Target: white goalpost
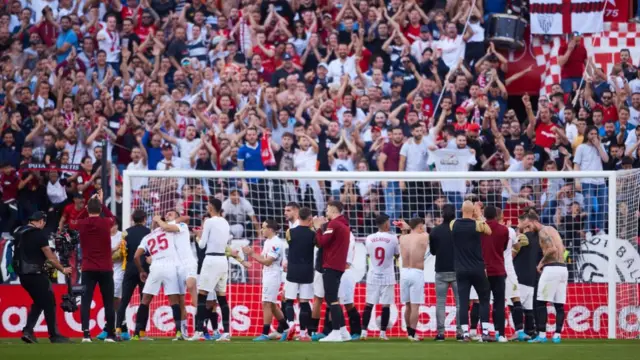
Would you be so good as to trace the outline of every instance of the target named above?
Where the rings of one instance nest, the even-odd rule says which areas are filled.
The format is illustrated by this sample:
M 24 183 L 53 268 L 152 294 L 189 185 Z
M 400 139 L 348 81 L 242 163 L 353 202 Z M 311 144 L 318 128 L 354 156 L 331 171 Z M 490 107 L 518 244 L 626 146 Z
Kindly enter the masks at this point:
M 310 208 L 314 214 L 323 213 L 326 202 L 332 198 L 345 204 L 345 215 L 357 240 L 356 257 L 351 270 L 356 279 L 355 304 L 359 311 L 364 309 L 367 260 L 363 242 L 367 235 L 375 231 L 375 214 L 386 213 L 392 220 L 424 217 L 428 230 L 442 222 L 439 211 L 445 203 L 453 203 L 457 207 L 467 199 L 501 207 L 506 226 L 516 227 L 518 215 L 533 208 L 540 216 L 543 223 L 556 227 L 565 241 L 567 264 L 570 273 L 563 334 L 565 338 L 599 338 L 620 339 L 637 338 L 640 333 L 640 255 L 638 251 L 638 223 L 640 211 L 640 171 L 498 172 L 243 172 L 181 170 L 165 171 L 125 170 L 123 176 L 123 230 L 131 226 L 131 214 L 136 209 L 143 209 L 149 218 L 173 209 L 189 217 L 189 227 L 192 231 L 203 224 L 208 199 L 213 196 L 223 201 L 224 214 L 231 226 L 230 246 L 237 249 L 248 245 L 261 252 L 263 240 L 259 233 L 259 223 L 270 217 L 279 222 L 281 239 L 288 224 L 283 214 L 285 205 L 292 200 Z M 231 313 L 231 333 L 235 336 L 257 336 L 262 328 L 261 291 L 261 267 L 255 261 L 248 270 L 231 258 L 229 282 L 227 289 Z M 434 272 L 434 255 L 425 255 L 425 304 L 421 309 L 418 330 L 422 337 L 436 335 Z M 149 336 L 171 336 L 173 327 L 164 297 L 155 297 L 151 305 Z M 390 336 L 404 336 L 403 304 L 399 302 L 399 290 L 396 284 L 396 303 L 392 305 L 390 322 L 386 334 Z M 446 334 L 455 334 L 455 304 L 450 292 L 447 298 Z M 369 335 L 379 330 L 379 311 L 368 325 Z M 131 327 L 138 300 L 136 294 L 126 317 Z M 513 333 L 513 323 L 508 313 L 507 333 Z M 555 309 L 549 305 L 550 323 L 555 322 Z M 196 310 L 189 306 L 188 311 L 192 317 Z

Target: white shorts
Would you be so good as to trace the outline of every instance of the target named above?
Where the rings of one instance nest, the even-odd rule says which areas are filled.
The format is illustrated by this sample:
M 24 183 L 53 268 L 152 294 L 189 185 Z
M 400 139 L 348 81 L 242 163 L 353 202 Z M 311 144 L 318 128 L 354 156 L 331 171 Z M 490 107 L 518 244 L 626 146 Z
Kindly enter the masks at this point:
M 338 295 L 339 301 L 341 305 L 348 305 L 354 303 L 355 283 L 354 275 L 353 275 L 349 268 L 343 274 L 341 278 L 340 285 L 338 291 Z
M 185 279 L 190 279 L 188 278 L 196 279 L 198 278 L 197 269 L 197 262 L 193 262 L 189 264 L 185 266 L 184 266 L 183 270 L 185 274 Z
M 314 283 L 305 284 L 301 284 L 288 281 L 285 281 L 284 286 L 284 293 L 285 299 L 294 300 L 298 298 L 300 299 L 309 300 L 313 299 L 314 293 Z
M 387 285 L 380 285 L 370 284 L 366 283 L 366 303 L 373 305 L 379 304 L 384 305 L 389 305 L 394 303 L 394 296 L 395 284 Z
M 512 305 L 511 299 L 515 298 L 519 298 L 520 296 L 519 286 L 517 276 L 513 273 L 508 273 L 505 282 L 505 296 L 508 305 Z
M 520 299 L 524 310 L 534 310 L 533 307 L 533 303 L 534 287 L 529 286 L 521 284 L 519 284 L 518 289 L 519 289 Z
M 320 298 L 324 298 L 325 294 L 324 290 L 323 275 L 315 270 L 314 275 L 313 290 L 314 296 Z
M 206 291 L 209 293 L 214 292 L 221 294 L 226 293 L 226 289 L 228 274 L 228 262 L 225 256 L 206 256 L 203 262 L 199 278 L 198 289 Z
M 213 301 L 217 300 L 217 296 L 215 292 L 208 292 L 207 297 L 207 301 Z M 199 276 L 198 274 L 196 278 L 198 283 L 199 283 L 200 274 Z
M 171 264 L 154 263 L 152 264 L 150 273 L 143 289 L 143 294 L 157 295 L 161 287 L 164 287 L 164 295 L 169 295 L 184 294 L 184 290 L 185 286 L 184 281 L 181 281 L 180 270 L 178 266 Z
M 278 303 L 278 297 L 280 290 L 281 282 L 281 278 L 272 279 L 263 277 L 262 290 L 262 302 Z
M 566 304 L 568 277 L 568 269 L 564 266 L 550 266 L 548 265 L 543 268 L 538 285 L 537 300 L 542 301 L 562 304 Z
M 400 295 L 402 303 L 421 304 L 425 304 L 425 292 L 424 271 L 420 269 L 408 268 L 402 268 L 400 272 Z
M 120 266 L 120 268 L 116 270 L 114 270 L 113 278 L 114 282 L 114 297 L 117 298 L 121 298 L 122 296 L 122 290 L 124 274 L 124 269 L 123 271 Z

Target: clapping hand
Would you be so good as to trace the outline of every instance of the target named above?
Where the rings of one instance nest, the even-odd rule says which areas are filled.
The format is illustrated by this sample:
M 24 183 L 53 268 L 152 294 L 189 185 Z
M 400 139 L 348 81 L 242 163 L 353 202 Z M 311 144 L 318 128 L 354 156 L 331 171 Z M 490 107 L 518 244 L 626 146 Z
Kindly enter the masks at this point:
M 313 223 L 315 228 L 320 228 L 320 227 L 328 222 L 326 218 L 324 216 L 320 216 L 320 217 L 317 216 L 313 218 Z
M 243 246 L 242 249 L 243 253 L 249 256 L 253 255 L 254 251 L 250 246 Z

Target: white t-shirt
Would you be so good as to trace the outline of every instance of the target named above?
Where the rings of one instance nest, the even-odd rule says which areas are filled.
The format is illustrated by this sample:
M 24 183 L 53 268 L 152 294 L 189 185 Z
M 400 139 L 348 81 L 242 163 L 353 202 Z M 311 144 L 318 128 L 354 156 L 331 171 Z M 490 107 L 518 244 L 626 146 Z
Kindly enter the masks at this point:
M 630 113 L 630 117 L 628 121 L 628 123 L 629 123 L 637 127 L 640 123 L 640 110 L 636 110 L 634 107 L 630 106 L 629 109 Z
M 413 137 L 403 144 L 399 155 L 406 157 L 405 167 L 405 171 L 427 171 L 428 152 L 428 148 L 427 137 L 423 137 L 418 145 Z
M 576 149 L 576 153 L 574 159 L 574 164 L 580 165 L 580 171 L 602 171 L 603 169 L 602 160 L 596 147 L 590 144 L 582 143 Z M 606 183 L 604 178 L 583 178 L 579 180 L 581 183 L 601 185 Z M 602 150 L 604 151 L 604 145 L 600 144 Z
M 67 199 L 67 195 L 65 187 L 61 185 L 59 180 L 52 184 L 49 180 L 47 183 L 47 194 L 49 199 L 52 204 L 59 204 L 63 202 Z
M 157 228 L 143 238 L 138 248 L 143 249 L 150 254 L 152 260 L 152 264 L 165 263 L 178 263 L 180 260 L 177 251 L 174 235 L 166 232 L 160 228 Z
M 219 216 L 215 216 L 204 221 L 202 236 L 198 243 L 199 247 L 202 249 L 206 249 L 207 252 L 211 252 L 224 253 L 229 240 L 231 236 L 230 233 L 230 227 L 226 219 Z
M 263 248 L 261 255 L 266 258 L 273 258 L 274 260 L 272 264 L 267 266 L 263 266 L 263 282 L 273 279 L 280 279 L 282 272 L 282 265 L 284 257 L 284 253 L 283 240 L 277 236 L 265 240 Z
M 466 45 L 461 35 L 458 35 L 455 39 L 451 39 L 446 37 L 442 39 L 436 43 L 436 49 L 442 50 L 442 59 L 446 65 L 450 68 L 456 65 L 457 62 L 460 57 L 465 51 Z
M 352 80 L 357 76 L 356 67 L 355 56 L 350 56 L 345 59 L 344 63 L 341 59 L 335 59 L 328 64 L 328 72 L 327 77 L 331 78 L 333 83 L 340 84 L 341 78 L 344 75 L 349 75 Z
M 75 144 L 71 144 L 67 142 L 65 145 L 65 150 L 69 152 L 69 162 L 72 163 L 80 163 L 80 162 L 87 152 L 87 148 L 84 143 L 78 140 Z
M 520 178 L 514 179 L 509 180 L 511 188 L 515 194 L 518 194 L 523 185 L 528 185 L 535 186 L 539 184 L 539 179 L 527 178 Z M 526 171 L 522 162 L 520 162 L 511 165 L 506 171 L 509 172 L 515 172 Z M 509 198 L 510 194 L 505 187 L 502 192 L 502 198 Z M 533 166 L 529 171 L 537 172 L 538 170 Z
M 399 253 L 399 247 L 397 235 L 386 232 L 378 232 L 367 236 L 365 241 L 365 245 L 369 258 L 369 269 L 366 280 L 367 284 L 380 285 L 392 285 L 396 283 L 394 268 L 394 259 Z
M 120 45 L 120 37 L 118 31 L 108 31 L 106 27 L 101 30 L 97 33 L 97 38 L 104 38 L 98 41 L 98 46 L 100 50 L 104 50 L 106 53 L 106 61 L 110 63 L 118 62 L 120 59 L 120 54 L 121 50 Z
M 422 54 L 425 50 L 429 48 L 433 48 L 434 43 L 431 41 L 424 41 L 419 38 L 415 40 L 411 46 L 411 54 L 418 62 L 422 62 Z
M 148 184 L 148 178 L 144 177 L 132 177 L 131 180 L 131 186 L 133 191 L 140 191 L 141 187 Z M 142 159 L 137 162 L 139 163 L 130 162 L 127 166 L 126 170 L 148 170 L 148 166 L 144 163 Z
M 640 93 L 640 79 L 637 78 L 629 82 L 629 85 L 631 90 L 631 94 L 638 93 Z
M 476 165 L 477 161 L 475 155 L 467 148 L 463 149 L 439 149 L 433 152 L 432 153 L 437 172 L 467 172 L 470 165 Z M 466 193 L 466 180 L 451 180 L 441 181 L 442 191 L 445 192 L 451 192 Z
M 120 246 L 122 239 L 122 234 L 119 230 L 113 235 L 111 235 L 111 251 L 112 253 L 120 248 Z M 122 266 L 123 261 L 121 259 L 117 261 L 113 260 L 113 270 L 114 272 L 123 271 Z
M 355 166 L 351 158 L 345 159 L 341 159 L 335 158 L 331 165 L 331 171 L 336 172 L 351 172 L 355 171 Z M 331 182 L 331 190 L 340 190 L 343 185 L 343 181 L 336 180 Z
M 177 144 L 179 151 L 181 159 L 186 163 L 188 168 L 191 168 L 190 163 L 190 157 L 192 153 L 200 144 L 200 140 L 195 138 L 190 141 L 186 139 L 181 138 L 177 140 Z
M 305 152 L 301 149 L 296 149 L 293 159 L 294 159 L 294 164 L 295 168 L 299 171 L 316 171 L 317 153 L 310 146 Z

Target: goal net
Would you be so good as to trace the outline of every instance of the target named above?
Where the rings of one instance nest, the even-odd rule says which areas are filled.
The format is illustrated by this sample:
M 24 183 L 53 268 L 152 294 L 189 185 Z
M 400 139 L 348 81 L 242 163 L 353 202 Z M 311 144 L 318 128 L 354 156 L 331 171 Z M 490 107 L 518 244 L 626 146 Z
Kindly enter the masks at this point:
M 640 256 L 638 252 L 638 224 L 640 209 L 640 171 L 600 172 L 405 172 L 399 173 L 358 171 L 352 172 L 215 172 L 188 170 L 170 171 L 125 171 L 123 181 L 124 190 L 123 217 L 124 228 L 130 225 L 130 215 L 136 208 L 147 212 L 150 227 L 152 216 L 174 210 L 189 217 L 188 224 L 192 231 L 200 227 L 207 214 L 207 201 L 212 197 L 222 200 L 224 213 L 231 226 L 230 247 L 237 249 L 249 245 L 259 252 L 264 241 L 258 230 L 265 219 L 274 219 L 281 225 L 280 238 L 289 225 L 284 214 L 284 206 L 291 200 L 310 208 L 314 214 L 322 214 L 328 200 L 340 200 L 345 206 L 344 214 L 356 239 L 355 257 L 350 272 L 356 281 L 354 304 L 361 313 L 364 308 L 368 262 L 364 242 L 366 236 L 376 232 L 375 217 L 382 212 L 388 214 L 392 220 L 423 217 L 429 230 L 442 223 L 441 208 L 449 202 L 459 208 L 464 200 L 480 201 L 484 206 L 492 205 L 502 209 L 504 224 L 517 230 L 518 216 L 527 211 L 536 211 L 544 224 L 556 226 L 564 241 L 569 278 L 563 335 L 567 338 L 636 338 L 640 332 Z M 231 309 L 231 331 L 234 336 L 256 336 L 262 330 L 261 284 L 262 268 L 255 260 L 247 270 L 231 258 L 227 296 Z M 421 337 L 435 336 L 437 330 L 434 256 L 427 251 L 424 272 L 426 303 L 421 308 L 417 331 Z M 152 336 L 173 335 L 171 311 L 164 296 L 158 296 L 152 301 L 148 333 Z M 386 336 L 405 336 L 404 307 L 399 298 L 399 285 L 396 285 L 396 300 L 392 307 Z M 456 332 L 455 299 L 450 289 L 447 297 L 444 323 L 447 336 Z M 368 326 L 369 336 L 375 336 L 379 330 L 381 308 L 378 307 Z M 127 320 L 132 328 L 138 297 L 130 305 Z M 549 303 L 549 332 L 554 330 L 555 310 Z M 507 335 L 513 334 L 513 321 L 507 309 Z M 196 308 L 188 305 L 190 320 Z

